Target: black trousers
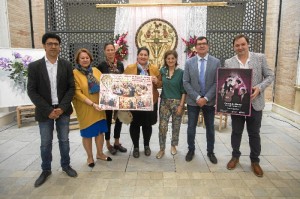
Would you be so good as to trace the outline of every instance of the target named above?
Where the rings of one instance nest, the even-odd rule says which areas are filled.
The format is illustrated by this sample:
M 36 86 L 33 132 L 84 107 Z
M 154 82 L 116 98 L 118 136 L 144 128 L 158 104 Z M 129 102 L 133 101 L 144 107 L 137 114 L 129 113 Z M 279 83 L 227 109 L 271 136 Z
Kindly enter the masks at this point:
M 111 110 L 106 110 L 105 113 L 106 113 L 106 117 L 108 129 L 108 132 L 105 132 L 105 140 L 110 140 L 111 131 L 112 117 L 113 111 Z M 120 134 L 122 126 L 122 122 L 117 118 L 115 122 L 114 133 L 114 137 L 115 139 L 119 139 L 120 138 Z
M 138 125 L 131 124 L 130 127 L 130 134 L 134 147 L 135 148 L 139 148 L 140 129 L 140 126 Z M 152 126 L 150 125 L 143 125 L 142 128 L 143 135 L 144 141 L 144 146 L 149 146 L 150 140 L 152 133 Z
M 259 156 L 261 152 L 261 145 L 260 132 L 262 116 L 262 111 L 255 111 L 252 107 L 251 112 L 251 116 L 246 116 L 231 115 L 232 123 L 231 145 L 233 150 L 232 152 L 232 156 L 238 158 L 239 158 L 241 154 L 240 149 L 241 140 L 245 122 L 246 122 L 246 126 L 249 138 L 250 152 L 250 156 L 251 162 L 258 162 L 260 161 Z

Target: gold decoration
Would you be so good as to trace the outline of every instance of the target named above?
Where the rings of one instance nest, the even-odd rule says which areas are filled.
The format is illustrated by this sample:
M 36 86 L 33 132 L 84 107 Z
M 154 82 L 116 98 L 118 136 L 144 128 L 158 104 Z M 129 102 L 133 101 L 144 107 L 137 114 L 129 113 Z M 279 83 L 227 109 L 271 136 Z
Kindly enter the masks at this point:
M 177 46 L 178 40 L 177 32 L 176 31 L 174 27 L 167 21 L 162 19 L 158 19 L 154 18 L 156 19 L 151 19 L 143 23 L 139 28 L 136 33 L 135 40 L 137 48 L 143 47 L 144 46 L 148 48 L 150 52 L 149 58 L 149 62 L 158 66 L 161 67 L 163 63 L 163 57 L 165 52 L 169 50 L 175 50 Z

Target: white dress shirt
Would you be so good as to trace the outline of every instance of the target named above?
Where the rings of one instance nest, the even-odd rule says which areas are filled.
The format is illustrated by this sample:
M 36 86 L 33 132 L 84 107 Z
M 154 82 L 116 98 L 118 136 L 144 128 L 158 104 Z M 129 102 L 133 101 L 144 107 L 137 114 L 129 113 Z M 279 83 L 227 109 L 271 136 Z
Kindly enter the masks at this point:
M 237 55 L 236 56 L 237 59 L 239 63 L 240 67 L 241 68 L 245 69 L 249 69 L 250 67 L 249 68 L 250 55 L 251 57 L 250 53 L 249 51 L 248 58 L 245 63 L 244 65 L 239 59 Z
M 49 60 L 48 60 L 46 56 L 45 57 L 46 67 L 47 69 L 50 82 L 51 92 L 52 105 L 57 105 L 59 103 L 57 93 L 57 73 L 58 61 L 57 59 L 53 65 Z

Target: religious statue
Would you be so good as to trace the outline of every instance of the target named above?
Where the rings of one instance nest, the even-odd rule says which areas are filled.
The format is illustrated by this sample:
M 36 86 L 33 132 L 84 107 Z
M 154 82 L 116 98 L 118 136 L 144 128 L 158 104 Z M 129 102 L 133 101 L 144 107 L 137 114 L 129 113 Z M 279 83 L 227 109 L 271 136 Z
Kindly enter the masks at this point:
M 175 50 L 177 46 L 178 38 L 177 33 L 175 29 L 168 21 L 160 19 L 150 19 L 142 24 L 139 28 L 136 34 L 135 40 L 136 42 L 136 46 L 139 48 L 143 46 L 147 47 L 150 51 L 149 60 L 149 62 L 158 66 L 161 67 L 163 63 L 163 57 L 165 52 L 169 50 Z

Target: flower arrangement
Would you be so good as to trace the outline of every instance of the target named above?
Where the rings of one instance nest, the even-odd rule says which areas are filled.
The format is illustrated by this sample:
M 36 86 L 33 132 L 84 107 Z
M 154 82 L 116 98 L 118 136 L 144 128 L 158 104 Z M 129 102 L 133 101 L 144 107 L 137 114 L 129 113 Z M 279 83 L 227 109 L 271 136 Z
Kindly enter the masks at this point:
M 127 44 L 127 40 L 125 39 L 128 33 L 128 32 L 124 33 L 122 35 L 118 34 L 114 37 L 114 40 L 113 38 L 115 45 L 116 43 L 116 53 L 115 58 L 119 61 L 127 60 L 128 58 L 128 48 L 129 46 Z
M 193 38 L 191 35 L 188 40 L 186 40 L 182 38 L 183 42 L 185 43 L 186 47 L 184 51 L 186 53 L 187 53 L 188 58 L 190 58 L 196 55 L 197 53 L 195 47 L 197 39 L 197 36 L 194 35 Z
M 20 53 L 14 52 L 13 51 L 14 60 L 10 60 L 9 58 L 1 57 L 0 58 L 0 68 L 3 70 L 8 71 L 10 72 L 8 77 L 13 80 L 17 87 L 22 89 L 25 90 L 26 88 L 26 83 L 28 75 L 28 64 L 32 62 L 33 60 L 32 56 L 26 55 L 22 57 Z

